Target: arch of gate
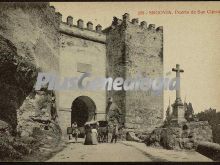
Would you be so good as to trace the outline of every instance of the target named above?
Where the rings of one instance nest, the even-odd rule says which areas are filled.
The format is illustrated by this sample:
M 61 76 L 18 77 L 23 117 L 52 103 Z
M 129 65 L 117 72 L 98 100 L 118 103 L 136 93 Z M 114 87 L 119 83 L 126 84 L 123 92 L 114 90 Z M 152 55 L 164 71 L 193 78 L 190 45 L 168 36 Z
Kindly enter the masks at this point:
M 79 127 L 81 127 L 87 122 L 92 120 L 96 118 L 96 107 L 95 103 L 90 97 L 86 96 L 79 96 L 72 102 L 71 111 L 71 125 L 74 122 L 76 122 Z

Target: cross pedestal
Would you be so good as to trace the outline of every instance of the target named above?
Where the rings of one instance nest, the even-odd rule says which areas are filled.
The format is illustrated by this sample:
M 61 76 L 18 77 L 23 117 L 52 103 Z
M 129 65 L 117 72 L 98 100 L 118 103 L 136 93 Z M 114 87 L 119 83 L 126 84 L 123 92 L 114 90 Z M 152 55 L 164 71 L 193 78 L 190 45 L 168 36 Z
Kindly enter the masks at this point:
M 185 112 L 184 105 L 179 105 L 174 103 L 173 106 L 173 118 L 171 120 L 172 124 L 173 122 L 179 124 L 185 122 L 186 122 L 185 116 Z
M 180 73 L 185 71 L 181 70 L 179 64 L 176 64 L 176 68 L 173 68 L 172 71 L 176 72 L 177 83 L 178 83 L 176 91 L 176 99 L 174 104 L 172 105 L 173 111 L 171 122 L 172 123 L 179 124 L 183 122 L 186 122 L 185 116 L 185 112 L 184 105 L 182 102 L 180 94 Z

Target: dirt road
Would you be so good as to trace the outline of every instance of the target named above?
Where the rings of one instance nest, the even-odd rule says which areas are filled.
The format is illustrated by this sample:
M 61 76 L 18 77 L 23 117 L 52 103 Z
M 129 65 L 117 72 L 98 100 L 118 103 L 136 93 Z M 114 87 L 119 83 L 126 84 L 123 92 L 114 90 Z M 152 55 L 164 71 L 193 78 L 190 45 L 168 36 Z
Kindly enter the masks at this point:
M 172 151 L 163 149 L 159 149 L 148 147 L 144 143 L 126 142 L 121 142 L 114 144 L 108 143 L 104 143 L 96 145 L 84 145 L 82 139 L 77 143 L 69 142 L 66 148 L 62 151 L 58 153 L 48 160 L 50 162 L 138 162 L 173 161 L 211 161 L 211 160 L 196 152 L 184 152 Z
M 50 161 L 62 161 L 87 162 L 105 162 L 112 161 L 110 162 L 127 161 L 150 161 L 152 160 L 144 155 L 144 154 L 130 146 L 126 146 L 122 144 L 118 143 L 114 144 L 106 143 L 95 145 L 84 145 L 81 143 L 69 143 L 69 145 L 62 151 L 49 160 Z

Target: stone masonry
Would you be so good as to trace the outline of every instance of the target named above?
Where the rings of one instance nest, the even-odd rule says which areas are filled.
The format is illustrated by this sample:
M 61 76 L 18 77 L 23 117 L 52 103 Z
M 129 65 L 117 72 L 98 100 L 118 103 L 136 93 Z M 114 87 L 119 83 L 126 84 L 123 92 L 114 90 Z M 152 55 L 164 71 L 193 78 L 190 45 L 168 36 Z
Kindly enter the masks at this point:
M 108 76 L 117 77 L 130 78 L 134 78 L 139 73 L 144 77 L 148 76 L 151 77 L 163 77 L 163 27 L 155 28 L 155 24 L 146 25 L 148 24 L 144 21 L 139 24 L 137 19 L 132 19 L 130 22 L 129 14 L 125 13 L 122 20 L 114 17 L 111 27 L 107 28 L 105 31 L 107 35 L 107 42 L 108 72 Z M 157 126 L 159 126 L 162 124 L 163 112 L 163 93 L 156 95 L 150 92 L 142 91 L 116 91 L 111 93 L 112 97 L 121 109 L 124 115 L 124 123 L 127 128 L 150 132 Z

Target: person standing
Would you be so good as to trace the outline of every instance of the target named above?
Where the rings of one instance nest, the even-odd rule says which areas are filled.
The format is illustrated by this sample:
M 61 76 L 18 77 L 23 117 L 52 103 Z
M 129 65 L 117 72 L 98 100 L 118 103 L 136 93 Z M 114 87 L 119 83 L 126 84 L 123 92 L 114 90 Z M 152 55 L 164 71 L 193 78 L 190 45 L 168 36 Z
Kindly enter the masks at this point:
M 75 136 L 75 142 L 77 142 L 79 131 L 78 132 L 78 127 L 76 122 L 73 122 L 72 126 L 73 132 L 72 133 L 72 137 Z
M 51 120 L 56 121 L 57 117 L 58 117 L 56 108 L 55 97 L 52 97 L 51 102 L 51 107 L 50 111 L 51 115 Z
M 91 131 L 91 140 L 93 145 L 99 144 L 98 143 L 98 133 L 96 127 L 96 125 L 93 125 Z
M 119 133 L 117 124 L 114 124 L 113 130 L 112 132 L 112 136 L 111 143 L 113 143 L 114 139 L 116 144 L 118 136 Z
M 88 125 L 85 125 L 85 140 L 84 145 L 91 145 L 92 143 L 92 137 L 91 133 L 92 135 L 91 128 L 90 124 L 86 124 Z

